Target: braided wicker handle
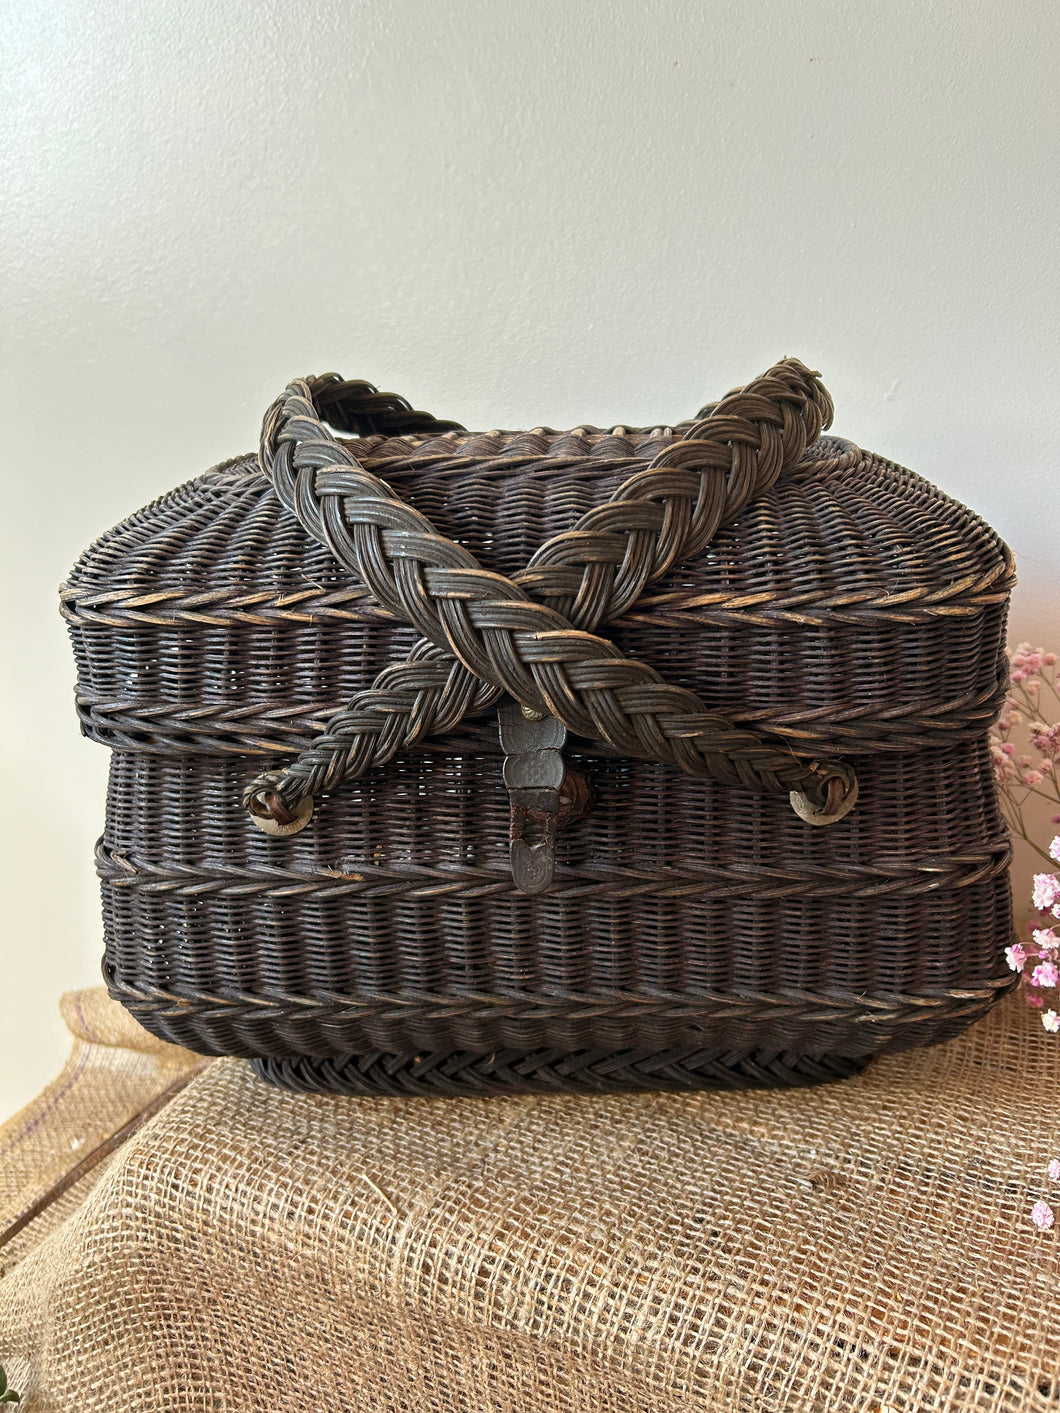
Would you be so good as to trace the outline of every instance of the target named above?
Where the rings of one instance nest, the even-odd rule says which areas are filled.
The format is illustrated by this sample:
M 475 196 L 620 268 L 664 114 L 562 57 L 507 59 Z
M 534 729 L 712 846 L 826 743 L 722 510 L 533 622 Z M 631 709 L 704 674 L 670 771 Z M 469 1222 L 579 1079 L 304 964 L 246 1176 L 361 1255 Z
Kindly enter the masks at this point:
M 245 791 L 243 805 L 274 832 L 295 833 L 308 819 L 313 795 L 378 765 L 430 734 L 443 733 L 508 692 L 532 717 L 550 713 L 578 736 L 605 740 L 623 755 L 673 764 L 688 773 L 771 793 L 789 793 L 798 814 L 815 825 L 841 818 L 856 800 L 857 783 L 851 767 L 839 760 L 800 760 L 789 747 L 736 724 L 591 630 L 626 613 L 648 585 L 682 559 L 701 553 L 721 526 L 776 481 L 831 422 L 832 402 L 814 372 L 790 358 L 722 400 L 571 529 L 548 540 L 514 579 L 484 569 L 469 551 L 436 531 L 431 522 L 361 465 L 348 443 L 339 443 L 324 424 L 359 433 L 461 430 L 363 382 L 345 382 L 335 374 L 293 382 L 265 414 L 260 462 L 282 503 L 391 611 L 424 635 L 405 663 L 392 665 L 329 721 L 328 728 L 286 769 L 259 775 Z

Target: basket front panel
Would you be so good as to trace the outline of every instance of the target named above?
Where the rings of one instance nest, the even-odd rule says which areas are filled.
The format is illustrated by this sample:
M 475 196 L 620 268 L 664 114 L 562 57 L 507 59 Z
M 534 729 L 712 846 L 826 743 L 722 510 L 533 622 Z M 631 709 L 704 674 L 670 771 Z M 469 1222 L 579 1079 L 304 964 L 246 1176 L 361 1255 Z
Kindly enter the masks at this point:
M 242 762 L 115 753 L 101 866 L 107 927 L 107 975 L 113 990 L 157 1033 L 208 1053 L 336 1055 L 377 1051 L 758 1046 L 856 1055 L 944 1038 L 986 1008 L 1006 975 L 1001 952 L 1010 934 L 1009 845 L 997 811 L 989 755 L 977 744 L 921 756 L 875 757 L 862 770 L 863 805 L 827 831 L 805 829 L 782 800 L 696 781 L 647 763 L 585 758 L 598 798 L 586 823 L 562 836 L 553 891 L 533 898 L 515 891 L 507 859 L 507 801 L 496 756 L 409 756 L 320 800 L 311 828 L 287 840 L 269 839 L 253 828 L 238 805 Z

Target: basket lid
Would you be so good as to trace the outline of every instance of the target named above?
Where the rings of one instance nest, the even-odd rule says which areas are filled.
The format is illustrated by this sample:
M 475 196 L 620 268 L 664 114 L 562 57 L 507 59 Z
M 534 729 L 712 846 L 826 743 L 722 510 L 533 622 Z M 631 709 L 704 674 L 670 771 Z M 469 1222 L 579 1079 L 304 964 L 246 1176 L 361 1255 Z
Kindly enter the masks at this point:
M 1011 552 L 981 519 L 915 473 L 828 435 L 809 447 L 799 463 L 719 530 L 705 551 L 659 578 L 606 633 L 630 657 L 646 660 L 720 711 L 785 740 L 797 754 L 923 750 L 985 733 L 1002 700 L 1005 613 L 1014 578 Z M 342 703 L 410 649 L 416 637 L 284 509 L 251 454 L 228 461 L 163 496 L 96 541 L 78 562 L 60 593 L 78 663 L 77 705 L 85 733 L 119 749 L 282 756 L 302 748 Z M 490 569 L 514 575 L 543 541 L 568 527 L 680 435 L 674 428 L 581 428 L 356 438 L 357 459 Z M 471 729 L 453 739 L 495 749 L 495 732 Z

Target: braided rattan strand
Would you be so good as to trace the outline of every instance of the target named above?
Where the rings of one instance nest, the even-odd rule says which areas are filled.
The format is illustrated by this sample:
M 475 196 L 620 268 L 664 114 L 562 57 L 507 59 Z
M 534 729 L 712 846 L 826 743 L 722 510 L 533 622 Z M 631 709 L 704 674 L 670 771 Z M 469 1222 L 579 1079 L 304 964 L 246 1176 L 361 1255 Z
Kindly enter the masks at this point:
M 718 528 L 794 464 L 831 418 L 832 404 L 816 375 L 792 359 L 730 396 L 578 523 L 540 548 L 516 583 L 484 570 L 466 549 L 437 534 L 431 522 L 365 469 L 323 426 L 313 399 L 318 385 L 329 389 L 335 377 L 293 383 L 265 417 L 261 462 L 282 501 L 343 563 L 362 577 L 378 601 L 456 659 L 468 673 L 539 712 L 550 712 L 580 736 L 605 738 L 621 754 L 673 764 L 688 772 L 779 794 L 799 790 L 821 807 L 836 776 L 850 792 L 854 782 L 851 767 L 837 761 L 807 761 L 712 712 L 688 690 L 669 686 L 651 666 L 628 660 L 614 644 L 586 632 L 634 604 L 647 583 L 708 544 Z M 329 724 L 328 731 L 283 772 L 266 772 L 249 786 L 243 799 L 256 812 L 291 811 L 300 800 L 389 759 L 402 746 L 457 723 L 471 698 L 470 685 L 438 661 L 432 674 L 419 662 L 390 670 Z M 554 607 L 550 611 L 525 596 L 527 588 Z

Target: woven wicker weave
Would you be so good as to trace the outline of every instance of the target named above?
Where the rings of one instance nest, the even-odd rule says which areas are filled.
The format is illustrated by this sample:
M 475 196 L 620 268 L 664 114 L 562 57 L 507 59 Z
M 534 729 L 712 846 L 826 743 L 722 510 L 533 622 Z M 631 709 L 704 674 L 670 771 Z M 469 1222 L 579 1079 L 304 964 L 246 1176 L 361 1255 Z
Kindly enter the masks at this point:
M 467 433 L 370 386 L 329 376 L 292 384 L 266 415 L 260 456 L 225 463 L 139 512 L 89 549 L 61 593 L 79 667 L 77 703 L 84 732 L 114 748 L 106 832 L 100 843 L 108 987 L 155 1034 L 204 1053 L 252 1056 L 265 1078 L 301 1088 L 409 1094 L 808 1083 L 846 1074 L 874 1053 L 934 1042 L 959 1032 L 1008 986 L 1001 950 L 1010 937 L 1009 844 L 997 808 L 985 736 L 1004 696 L 1003 640 L 1013 561 L 994 531 L 915 474 L 823 432 L 832 407 L 817 378 L 791 359 L 678 428 Z M 568 728 L 563 760 L 591 785 L 592 809 L 518 814 L 497 729 L 497 702 L 514 697 L 529 718 Z M 524 815 L 556 830 L 541 891 L 528 893 L 509 834 Z

